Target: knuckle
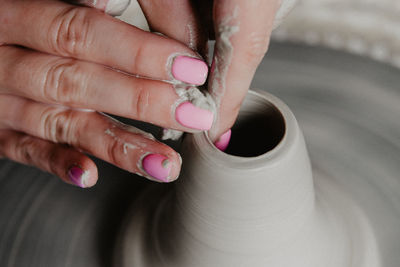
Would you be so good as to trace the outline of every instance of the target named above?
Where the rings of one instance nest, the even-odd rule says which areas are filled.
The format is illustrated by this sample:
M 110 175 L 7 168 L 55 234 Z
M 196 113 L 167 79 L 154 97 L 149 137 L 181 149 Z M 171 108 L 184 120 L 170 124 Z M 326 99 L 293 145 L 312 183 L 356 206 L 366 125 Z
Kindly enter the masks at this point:
M 31 163 L 31 165 L 34 161 L 33 152 L 35 149 L 35 141 L 32 137 L 28 136 L 22 136 L 18 141 L 15 148 L 16 150 L 16 159 L 25 163 Z
M 72 110 L 61 108 L 55 110 L 54 107 L 49 107 L 42 112 L 41 117 L 41 128 L 43 131 L 42 135 L 47 139 L 56 143 L 66 143 L 70 145 L 74 145 L 77 141 L 76 137 L 78 133 L 75 132 L 76 126 L 78 122 Z
M 50 47 L 56 52 L 62 55 L 77 57 L 90 46 L 90 32 L 91 20 L 89 10 L 81 7 L 69 7 L 55 17 L 50 27 L 49 38 Z
M 147 61 L 141 57 L 145 57 L 144 47 L 143 45 L 139 45 L 136 49 L 136 50 L 133 54 L 133 58 L 131 62 L 132 62 L 132 71 L 134 74 L 137 70 L 141 69 L 143 62 Z
M 150 95 L 149 91 L 144 88 L 140 87 L 135 89 L 136 93 L 137 92 L 134 96 L 132 100 L 132 106 L 136 115 L 136 119 L 143 121 L 146 120 L 147 115 L 146 114 L 148 109 L 149 103 Z
M 16 160 L 26 164 L 30 164 L 43 169 L 48 170 L 54 173 L 55 166 L 50 163 L 54 161 L 55 155 L 53 152 L 56 149 L 43 149 L 43 145 L 40 144 L 41 140 L 37 140 L 37 139 L 31 136 L 24 136 L 20 138 L 16 144 Z
M 107 147 L 107 152 L 106 150 L 107 156 L 110 161 L 111 162 L 115 164 L 119 162 L 120 155 L 121 151 L 121 145 L 117 140 L 113 140 Z
M 59 166 L 57 163 L 57 158 L 61 155 L 58 153 L 58 149 L 57 147 L 53 147 L 49 149 L 48 149 L 45 154 L 44 157 L 46 159 L 46 163 L 48 164 L 46 167 L 46 169 L 52 173 L 56 174 L 59 173 Z
M 9 132 L 6 130 L 1 130 L 0 128 L 0 158 L 6 157 L 13 158 L 11 152 L 12 145 L 12 141 L 10 137 L 9 136 Z
M 242 101 L 237 101 L 239 102 L 235 102 L 233 106 L 232 105 L 231 114 L 236 115 L 239 113 L 240 109 L 241 109 Z
M 257 66 L 265 55 L 268 49 L 269 43 L 269 38 L 267 34 L 264 34 L 254 33 L 250 35 L 250 38 L 246 52 L 246 59 L 247 63 L 253 65 Z
M 44 80 L 42 86 L 41 95 L 44 99 L 49 100 L 53 102 L 58 102 L 66 104 L 72 104 L 72 102 L 79 100 L 84 92 L 86 91 L 87 85 L 87 80 L 80 66 L 75 59 L 60 58 L 53 62 L 52 62 L 51 66 L 45 71 Z

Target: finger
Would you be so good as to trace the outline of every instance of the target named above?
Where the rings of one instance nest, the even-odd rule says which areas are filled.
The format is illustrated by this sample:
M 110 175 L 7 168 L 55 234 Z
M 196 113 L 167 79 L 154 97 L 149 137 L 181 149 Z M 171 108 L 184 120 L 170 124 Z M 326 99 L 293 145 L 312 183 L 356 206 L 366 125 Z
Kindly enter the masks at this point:
M 130 2 L 129 0 L 69 0 L 65 2 L 70 2 L 70 3 L 82 5 L 95 8 L 99 10 L 103 11 L 108 14 L 114 16 L 118 16 L 122 14 L 125 11 L 128 6 Z
M 191 125 L 177 118 L 180 112 L 187 113 L 188 111 L 179 109 L 180 99 L 171 84 L 147 79 L 142 79 L 109 69 L 97 64 L 66 58 L 59 57 L 30 50 L 10 46 L 0 47 L 0 92 L 22 96 L 45 103 L 58 103 L 72 107 L 91 109 L 155 124 L 166 128 L 170 128 L 188 132 L 197 132 L 201 130 L 207 130 L 211 127 L 212 119 L 205 129 L 198 124 L 192 124 L 195 122 L 194 114 L 186 114 L 190 117 Z M 209 117 L 210 112 L 206 110 L 200 110 L 200 120 L 204 120 L 201 116 Z
M 58 1 L 49 0 L 33 1 L 25 0 L 17 1 L 7 0 L 0 10 L 0 17 L 7 23 L 0 23 L 0 43 L 16 44 L 52 54 L 81 59 L 101 64 L 127 72 L 156 79 L 169 80 L 177 80 L 187 83 L 199 85 L 204 83 L 207 75 L 207 65 L 199 59 L 196 53 L 180 42 L 141 30 L 90 8 L 76 6 Z M 180 56 L 185 56 L 187 60 L 176 60 Z
M 65 143 L 82 150 L 119 167 L 150 179 L 162 182 L 169 182 L 176 179 L 179 173 L 181 164 L 180 157 L 173 149 L 157 141 L 150 135 L 131 126 L 125 125 L 96 112 L 86 112 L 70 109 L 60 106 L 51 106 L 17 97 L 3 95 L 0 99 L 0 107 L 6 105 L 10 108 L 0 113 L 0 122 L 6 127 L 57 143 Z
M 200 14 L 195 10 L 192 2 L 187 0 L 165 1 L 139 0 L 140 6 L 152 31 L 161 33 L 185 44 L 195 51 L 199 51 L 200 54 L 205 55 L 206 45 L 209 27 L 205 23 L 204 17 L 199 17 Z M 199 6 L 201 7 L 205 5 L 204 4 Z
M 10 130 L 0 130 L 0 155 L 21 163 L 34 166 L 46 171 L 54 174 L 61 178 L 64 182 L 84 188 L 93 186 L 98 180 L 97 168 L 93 161 L 89 158 L 71 147 L 54 143 L 18 132 Z
M 212 71 L 210 74 L 209 87 L 210 92 L 216 99 L 219 110 L 217 119 L 210 133 L 212 139 L 215 140 L 223 133 L 227 131 L 233 124 L 239 111 L 241 103 L 249 87 L 257 67 L 267 50 L 272 29 L 275 13 L 279 6 L 279 0 L 269 1 L 241 1 L 237 0 L 233 1 L 223 0 L 225 1 L 216 1 L 214 7 L 214 18 L 216 37 L 216 43 Z

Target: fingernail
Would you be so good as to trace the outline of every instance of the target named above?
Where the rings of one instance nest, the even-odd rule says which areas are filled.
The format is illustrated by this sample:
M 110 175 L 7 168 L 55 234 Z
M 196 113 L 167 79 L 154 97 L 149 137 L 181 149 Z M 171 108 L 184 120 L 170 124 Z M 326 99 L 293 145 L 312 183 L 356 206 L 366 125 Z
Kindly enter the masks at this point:
M 229 130 L 220 136 L 220 137 L 214 144 L 219 150 L 224 151 L 225 151 L 229 144 L 229 142 L 231 138 L 231 129 L 229 129 Z
M 174 58 L 172 66 L 172 74 L 174 78 L 183 82 L 196 85 L 202 85 L 206 81 L 208 70 L 206 63 L 199 59 L 194 58 L 186 56 L 178 56 Z
M 72 183 L 82 188 L 88 187 L 87 186 L 86 181 L 88 177 L 88 173 L 81 169 L 80 167 L 76 166 L 72 166 L 68 171 L 68 175 Z
M 128 6 L 130 2 L 129 0 L 109 0 L 106 6 L 105 11 L 108 14 L 112 16 L 117 16 L 122 15 L 122 14 L 126 9 Z
M 142 166 L 146 173 L 158 180 L 164 182 L 168 182 L 168 177 L 170 173 L 172 167 L 170 162 L 166 156 L 158 154 L 150 154 L 148 155 L 142 159 Z
M 214 114 L 211 111 L 199 108 L 194 105 L 190 102 L 184 102 L 176 108 L 175 114 L 176 120 L 182 125 L 189 128 L 200 130 L 209 130 L 212 126 Z

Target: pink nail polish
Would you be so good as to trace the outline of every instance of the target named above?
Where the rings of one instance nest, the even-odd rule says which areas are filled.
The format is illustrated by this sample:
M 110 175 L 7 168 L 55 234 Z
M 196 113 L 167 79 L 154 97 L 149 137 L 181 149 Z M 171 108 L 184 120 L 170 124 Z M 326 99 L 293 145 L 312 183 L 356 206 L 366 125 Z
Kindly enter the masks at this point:
M 68 175 L 72 183 L 82 188 L 84 188 L 86 187 L 85 182 L 85 173 L 80 167 L 76 166 L 72 166 L 68 171 Z
M 190 102 L 184 102 L 176 108 L 175 114 L 176 120 L 182 125 L 189 128 L 201 130 L 209 130 L 212 126 L 214 114 L 211 111 L 199 108 L 194 105 Z
M 206 81 L 208 70 L 206 63 L 199 59 L 194 58 L 186 56 L 176 56 L 173 62 L 171 71 L 174 78 L 183 82 L 196 85 L 202 85 Z
M 220 137 L 214 144 L 219 150 L 224 151 L 225 151 L 229 144 L 229 142 L 231 138 L 231 129 L 230 129 L 222 135 Z
M 171 169 L 171 165 L 170 162 L 166 156 L 158 154 L 150 154 L 146 156 L 145 156 L 142 161 L 142 166 L 145 171 L 151 176 L 163 182 L 168 182 L 168 177 L 170 173 Z

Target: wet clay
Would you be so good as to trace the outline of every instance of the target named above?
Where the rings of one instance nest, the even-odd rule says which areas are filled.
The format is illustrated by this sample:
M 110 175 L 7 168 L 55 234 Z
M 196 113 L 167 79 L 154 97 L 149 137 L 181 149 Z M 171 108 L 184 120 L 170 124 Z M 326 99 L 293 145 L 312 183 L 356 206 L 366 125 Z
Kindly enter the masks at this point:
M 318 174 L 318 187 L 314 186 L 311 168 L 302 133 L 290 109 L 278 99 L 269 94 L 250 91 L 244 102 L 237 122 L 232 130 L 232 136 L 239 132 L 238 139 L 232 139 L 226 154 L 215 148 L 206 133 L 190 135 L 185 138 L 182 150 L 183 166 L 181 177 L 172 188 L 150 187 L 132 208 L 132 214 L 128 217 L 117 252 L 117 266 L 194 266 L 301 266 L 314 267 L 380 266 L 380 257 L 373 231 L 364 213 L 350 197 L 322 174 Z M 244 135 L 243 127 L 258 128 L 260 136 Z
M 230 39 L 233 35 L 239 31 L 239 22 L 237 21 L 239 10 L 240 9 L 236 6 L 232 14 L 223 19 L 218 25 L 216 35 L 217 40 L 215 43 L 213 61 L 212 66 L 210 71 L 209 86 L 209 91 L 212 96 L 215 100 L 216 104 L 216 110 L 219 110 L 221 99 L 223 97 L 226 90 L 226 76 L 232 59 L 233 53 L 233 47 L 231 43 Z M 213 127 L 211 131 L 218 128 L 219 122 L 219 117 L 220 116 L 216 116 Z

